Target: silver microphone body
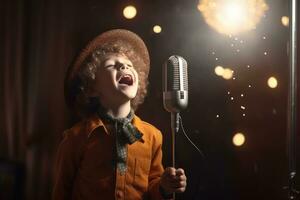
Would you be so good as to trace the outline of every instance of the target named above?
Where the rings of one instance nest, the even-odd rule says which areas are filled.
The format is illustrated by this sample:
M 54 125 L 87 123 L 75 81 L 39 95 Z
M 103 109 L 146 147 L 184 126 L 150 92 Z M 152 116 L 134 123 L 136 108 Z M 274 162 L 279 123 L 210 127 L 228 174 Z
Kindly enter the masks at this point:
M 188 82 L 187 63 L 185 59 L 180 56 L 176 55 L 173 55 L 166 61 L 163 67 L 163 100 L 164 108 L 169 112 L 174 113 L 178 113 L 182 110 L 186 108 L 188 104 Z

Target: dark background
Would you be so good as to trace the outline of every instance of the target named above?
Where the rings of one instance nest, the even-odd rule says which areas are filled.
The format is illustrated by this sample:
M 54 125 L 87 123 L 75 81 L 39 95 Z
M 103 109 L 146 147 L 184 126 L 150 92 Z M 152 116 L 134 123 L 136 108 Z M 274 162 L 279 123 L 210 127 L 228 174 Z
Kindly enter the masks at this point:
M 177 54 L 182 56 L 187 60 L 189 68 L 189 107 L 181 113 L 187 133 L 205 155 L 205 160 L 180 133 L 177 137 L 177 166 L 185 169 L 188 179 L 187 191 L 181 195 L 177 195 L 177 199 L 212 200 L 216 199 L 241 200 L 276 200 L 287 199 L 287 192 L 283 188 L 287 183 L 288 172 L 287 153 L 287 104 L 289 75 L 288 66 L 287 44 L 289 37 L 289 29 L 281 24 L 281 16 L 288 15 L 288 1 L 282 0 L 265 1 L 270 6 L 265 16 L 254 30 L 238 35 L 238 41 L 216 32 L 205 23 L 201 14 L 197 9 L 198 1 L 192 0 L 181 1 L 135 0 L 129 1 L 71 0 L 1 0 L 0 11 L 0 97 L 0 199 L 50 199 L 52 189 L 53 167 L 56 150 L 64 129 L 71 127 L 74 122 L 64 102 L 63 93 L 63 82 L 65 73 L 73 58 L 86 43 L 101 32 L 114 28 L 124 28 L 134 31 L 143 38 L 149 49 L 151 59 L 150 82 L 148 97 L 138 111 L 138 115 L 162 130 L 164 137 L 164 162 L 166 166 L 170 164 L 170 114 L 165 111 L 162 104 L 161 77 L 161 66 L 170 55 Z M 234 71 L 235 80 L 225 80 L 215 75 L 214 70 L 215 65 L 230 66 Z M 136 5 L 138 12 L 137 17 L 130 21 L 123 18 L 122 10 L 128 4 Z M 237 147 L 232 144 L 232 137 L 237 132 L 244 132 L 246 139 L 245 145 Z M 270 89 L 266 83 L 269 76 L 275 76 L 279 83 L 277 89 Z M 153 34 L 152 26 L 159 23 L 163 29 L 162 34 Z M 240 106 L 245 106 L 246 110 L 242 111 Z M 237 54 L 235 46 L 241 50 Z M 239 94 L 245 94 L 242 99 Z M 296 183 L 300 184 L 298 176 Z M 229 100 L 232 95 L 234 101 Z M 244 43 L 238 44 L 241 39 Z

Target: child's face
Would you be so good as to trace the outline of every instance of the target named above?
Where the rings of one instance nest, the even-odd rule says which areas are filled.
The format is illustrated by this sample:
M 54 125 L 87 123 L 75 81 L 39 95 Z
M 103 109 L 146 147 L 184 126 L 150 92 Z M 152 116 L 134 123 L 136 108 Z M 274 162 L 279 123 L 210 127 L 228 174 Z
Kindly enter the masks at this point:
M 112 101 L 127 101 L 132 99 L 136 96 L 138 88 L 138 74 L 134 67 L 132 63 L 125 55 L 121 54 L 116 54 L 112 53 L 104 56 L 101 66 L 97 69 L 95 81 L 92 87 L 92 93 L 101 98 L 101 100 Z

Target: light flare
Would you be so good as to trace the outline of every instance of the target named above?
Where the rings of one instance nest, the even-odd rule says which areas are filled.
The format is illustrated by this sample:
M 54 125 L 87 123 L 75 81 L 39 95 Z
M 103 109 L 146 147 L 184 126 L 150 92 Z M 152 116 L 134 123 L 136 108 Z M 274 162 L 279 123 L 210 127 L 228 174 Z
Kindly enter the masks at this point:
M 268 6 L 264 0 L 199 0 L 197 8 L 202 14 L 207 24 L 213 28 L 220 33 L 228 35 L 231 37 L 231 35 L 235 35 L 239 33 L 255 29 L 257 24 L 258 24 L 263 16 L 265 16 L 265 12 L 268 10 Z

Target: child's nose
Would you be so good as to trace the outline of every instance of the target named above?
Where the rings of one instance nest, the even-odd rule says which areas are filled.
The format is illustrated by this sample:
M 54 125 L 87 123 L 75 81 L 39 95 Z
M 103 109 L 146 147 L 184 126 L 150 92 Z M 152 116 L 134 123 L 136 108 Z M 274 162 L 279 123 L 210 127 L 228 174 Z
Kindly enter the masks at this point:
M 129 68 L 128 67 L 126 64 L 121 64 L 120 70 L 124 70 Z

